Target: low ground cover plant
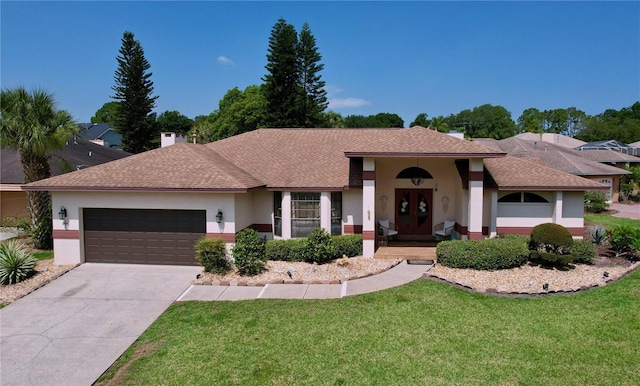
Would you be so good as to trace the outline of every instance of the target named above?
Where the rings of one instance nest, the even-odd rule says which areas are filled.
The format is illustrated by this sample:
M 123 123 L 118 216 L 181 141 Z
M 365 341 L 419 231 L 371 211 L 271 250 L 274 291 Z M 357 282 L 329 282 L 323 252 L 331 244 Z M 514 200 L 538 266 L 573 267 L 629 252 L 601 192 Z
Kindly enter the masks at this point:
M 595 245 L 592 241 L 585 239 L 579 239 L 573 241 L 572 251 L 573 257 L 573 263 L 586 264 L 592 264 L 596 256 L 597 251 Z
M 491 270 L 506 269 L 521 266 L 527 262 L 529 255 L 526 238 L 518 236 L 504 238 L 496 238 L 480 240 L 463 240 L 443 241 L 438 244 L 436 252 L 438 263 L 451 268 L 467 268 L 481 270 Z
M 0 243 L 0 284 L 6 285 L 18 283 L 32 276 L 35 272 L 36 259 L 32 254 L 28 252 L 25 246 L 21 243 L 10 239 L 7 243 Z
M 223 240 L 219 238 L 209 238 L 205 236 L 200 239 L 195 245 L 196 253 L 196 257 L 200 264 L 204 267 L 204 271 L 219 274 L 227 273 L 231 268 L 231 264 L 228 258 L 225 244 Z

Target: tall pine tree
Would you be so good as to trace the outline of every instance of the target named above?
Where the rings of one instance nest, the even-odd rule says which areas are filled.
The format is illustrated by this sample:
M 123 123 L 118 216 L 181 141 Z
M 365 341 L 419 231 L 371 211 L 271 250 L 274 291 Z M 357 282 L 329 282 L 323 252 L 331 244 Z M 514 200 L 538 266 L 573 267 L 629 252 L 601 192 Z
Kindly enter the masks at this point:
M 315 39 L 307 23 L 304 24 L 299 36 L 293 26 L 281 18 L 273 27 L 269 41 L 269 47 L 267 56 L 268 62 L 265 67 L 268 72 L 263 79 L 264 83 L 263 88 L 267 103 L 268 117 L 267 126 L 274 127 L 317 127 L 323 123 L 322 113 L 328 105 L 325 88 L 325 82 L 321 80 L 320 72 L 324 66 L 320 64 L 321 56 L 318 52 Z
M 155 114 L 151 113 L 155 105 L 155 101 L 159 96 L 152 96 L 153 90 L 153 83 L 150 79 L 152 73 L 148 72 L 150 65 L 144 56 L 144 52 L 139 42 L 134 39 L 134 34 L 127 31 L 123 34 L 121 47 L 117 58 L 118 66 L 114 76 L 115 84 L 111 89 L 116 92 L 112 98 L 120 102 L 116 122 L 116 130 L 123 135 L 122 145 L 124 150 L 133 153 L 139 153 L 151 149 L 159 134 L 155 124 Z
M 303 127 L 318 127 L 323 121 L 323 111 L 327 108 L 328 104 L 325 88 L 325 82 L 321 80 L 321 76 L 319 73 L 325 66 L 319 63 L 322 57 L 318 51 L 315 38 L 312 33 L 308 24 L 304 23 L 299 36 L 298 53 L 300 69 L 300 76 L 301 92 L 299 104 L 299 109 L 301 114 L 300 121 Z
M 267 57 L 268 62 L 266 68 L 268 72 L 263 79 L 264 83 L 264 94 L 268 102 L 267 112 L 268 110 L 267 127 L 300 127 L 298 108 L 298 101 L 300 93 L 298 52 L 297 48 L 298 44 L 297 34 L 294 27 L 281 18 L 273 27 L 269 41 L 269 47 Z

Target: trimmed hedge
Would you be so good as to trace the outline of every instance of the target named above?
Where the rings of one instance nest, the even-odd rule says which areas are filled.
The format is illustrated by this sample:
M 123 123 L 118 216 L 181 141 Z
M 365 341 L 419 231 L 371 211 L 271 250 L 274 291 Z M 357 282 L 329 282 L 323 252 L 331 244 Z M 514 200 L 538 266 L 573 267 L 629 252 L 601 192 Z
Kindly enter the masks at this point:
M 205 272 L 210 272 L 220 274 L 227 273 L 231 268 L 231 264 L 227 257 L 227 252 L 225 242 L 219 238 L 208 238 L 205 236 L 199 239 L 195 245 L 196 253 L 196 258 L 203 267 Z
M 568 230 L 564 226 L 553 223 L 543 223 L 534 227 L 531 234 L 531 239 L 529 243 L 530 259 L 535 261 L 539 261 L 556 265 L 564 266 L 572 262 L 574 257 L 572 254 L 573 238 Z
M 480 240 L 462 240 L 444 241 L 439 243 L 436 251 L 438 263 L 451 268 L 467 268 L 481 270 L 495 270 L 512 268 L 521 266 L 527 262 L 529 254 L 526 242 L 520 237 L 515 238 L 496 238 Z
M 306 261 L 305 254 L 308 247 L 308 238 L 298 238 L 300 239 L 276 240 L 268 240 L 266 243 L 265 253 L 268 260 L 281 261 L 302 262 Z M 358 234 L 352 235 L 331 236 L 330 241 L 334 249 L 331 257 L 328 260 L 342 257 L 344 255 L 351 257 L 362 255 L 362 235 Z
M 265 254 L 265 242 L 259 236 L 257 231 L 247 228 L 236 234 L 236 242 L 232 249 L 232 253 L 234 258 L 234 263 L 239 273 L 243 275 L 253 276 L 261 273 L 264 269 L 266 261 Z

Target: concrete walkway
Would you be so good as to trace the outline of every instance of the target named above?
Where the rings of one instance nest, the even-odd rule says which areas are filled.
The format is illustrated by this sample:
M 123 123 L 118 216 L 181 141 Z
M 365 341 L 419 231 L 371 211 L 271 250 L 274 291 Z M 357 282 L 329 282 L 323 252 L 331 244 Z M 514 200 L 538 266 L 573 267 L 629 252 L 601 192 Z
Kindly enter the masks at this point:
M 339 298 L 383 290 L 405 284 L 421 277 L 432 265 L 410 264 L 404 261 L 391 269 L 380 274 L 359 279 L 348 281 L 341 284 L 268 284 L 264 286 L 220 286 L 192 285 L 179 297 L 178 301 L 198 300 L 203 301 L 230 301 L 260 299 L 320 299 Z
M 0 310 L 0 382 L 3 386 L 12 385 L 91 385 L 185 290 L 203 268 L 194 267 L 151 266 L 85 263 L 34 292 Z
M 618 212 L 612 215 L 615 217 L 627 218 L 634 219 L 640 219 L 640 203 L 636 203 L 629 205 L 626 204 L 612 203 L 609 208 Z

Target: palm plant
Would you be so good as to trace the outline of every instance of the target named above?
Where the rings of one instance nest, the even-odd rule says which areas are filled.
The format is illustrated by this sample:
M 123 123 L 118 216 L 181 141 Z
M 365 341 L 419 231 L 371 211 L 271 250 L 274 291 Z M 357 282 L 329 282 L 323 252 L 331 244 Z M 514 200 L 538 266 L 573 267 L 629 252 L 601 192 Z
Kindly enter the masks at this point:
M 77 128 L 69 112 L 55 109 L 54 95 L 38 88 L 31 93 L 21 87 L 13 89 L 3 89 L 0 95 L 0 141 L 3 147 L 13 149 L 19 152 L 25 176 L 25 184 L 50 177 L 50 169 L 48 161 L 51 152 L 64 146 L 65 142 Z M 31 218 L 34 246 L 39 249 L 52 249 L 52 216 L 51 199 L 48 192 L 32 191 L 27 191 L 27 199 Z

